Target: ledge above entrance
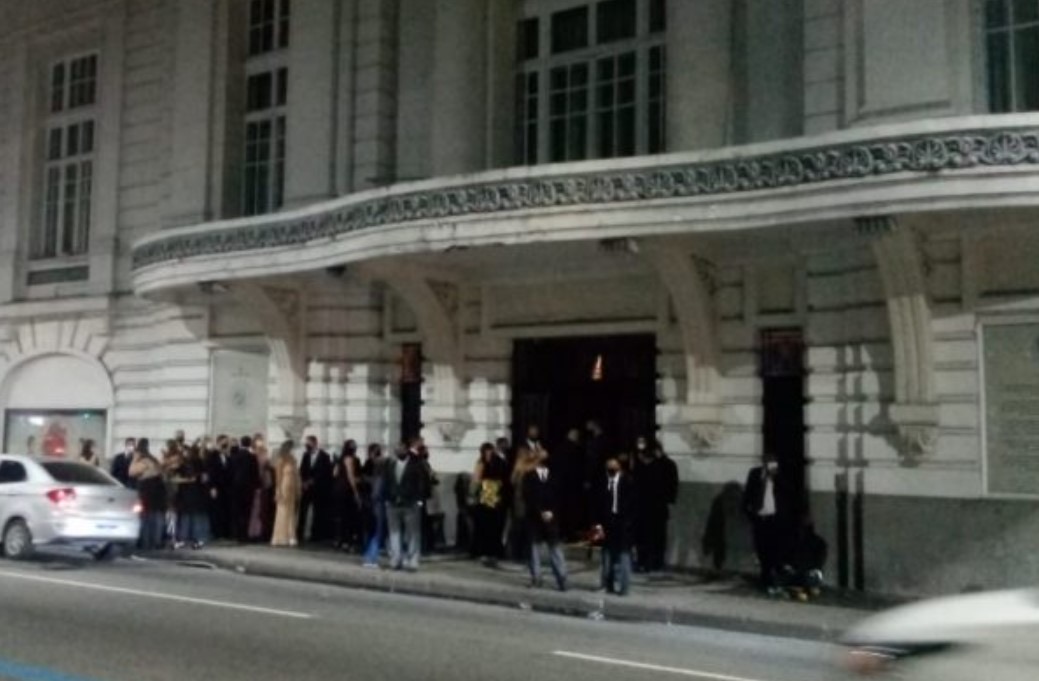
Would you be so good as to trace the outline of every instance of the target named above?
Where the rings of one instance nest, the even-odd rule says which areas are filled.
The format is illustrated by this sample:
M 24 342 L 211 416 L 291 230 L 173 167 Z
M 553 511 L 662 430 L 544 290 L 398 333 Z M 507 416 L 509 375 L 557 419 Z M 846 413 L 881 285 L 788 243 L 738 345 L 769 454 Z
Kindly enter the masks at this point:
M 198 282 L 295 273 L 394 255 L 426 253 L 467 247 L 705 232 L 851 217 L 873 212 L 901 213 L 996 205 L 1039 204 L 1034 187 L 1039 164 L 1039 115 L 954 118 L 839 132 L 820 136 L 708 152 L 518 168 L 396 185 L 273 215 L 208 223 L 156 233 L 133 246 L 134 289 L 141 296 Z

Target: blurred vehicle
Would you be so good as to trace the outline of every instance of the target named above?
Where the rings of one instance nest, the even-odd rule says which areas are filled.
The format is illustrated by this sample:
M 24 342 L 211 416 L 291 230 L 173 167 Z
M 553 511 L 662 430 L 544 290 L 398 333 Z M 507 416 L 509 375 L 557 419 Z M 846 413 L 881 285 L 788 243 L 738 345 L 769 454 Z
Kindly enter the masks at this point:
M 7 558 L 18 560 L 28 558 L 39 545 L 67 545 L 78 546 L 90 551 L 99 559 L 114 557 L 125 547 L 137 542 L 140 524 L 140 508 L 136 493 L 125 488 L 105 472 L 93 466 L 75 461 L 45 459 L 18 455 L 0 455 L 0 543 Z
M 1039 589 L 976 593 L 935 599 L 896 608 L 868 619 L 847 633 L 844 639 L 847 666 L 859 674 L 881 678 L 930 681 L 1030 681 L 1039 678 Z

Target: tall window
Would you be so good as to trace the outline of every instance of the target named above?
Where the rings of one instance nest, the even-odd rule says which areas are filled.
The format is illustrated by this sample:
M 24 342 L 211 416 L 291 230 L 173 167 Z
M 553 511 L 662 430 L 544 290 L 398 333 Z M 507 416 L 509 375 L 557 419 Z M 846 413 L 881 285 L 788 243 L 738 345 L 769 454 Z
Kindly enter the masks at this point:
M 93 192 L 98 61 L 96 53 L 63 60 L 51 66 L 48 92 L 48 113 L 45 125 L 42 204 L 38 229 L 34 230 L 30 245 L 32 259 L 44 259 L 85 254 L 89 247 Z
M 249 56 L 254 56 L 285 48 L 289 46 L 289 21 L 290 0 L 250 0 L 248 43 Z
M 994 113 L 1039 110 L 1039 0 L 985 0 L 985 25 L 989 98 L 990 110 Z
M 577 6 L 561 0 L 554 7 L 520 21 L 517 32 L 516 127 L 516 158 L 519 163 L 557 162 L 663 152 L 666 148 L 665 76 L 666 72 L 665 35 L 666 27 L 665 2 L 658 0 L 605 0 Z
M 246 63 L 245 142 L 243 172 L 243 214 L 258 215 L 279 209 L 283 203 L 286 138 L 286 108 L 288 92 L 287 49 L 289 42 L 289 0 L 251 0 L 249 7 L 248 39 L 249 55 Z

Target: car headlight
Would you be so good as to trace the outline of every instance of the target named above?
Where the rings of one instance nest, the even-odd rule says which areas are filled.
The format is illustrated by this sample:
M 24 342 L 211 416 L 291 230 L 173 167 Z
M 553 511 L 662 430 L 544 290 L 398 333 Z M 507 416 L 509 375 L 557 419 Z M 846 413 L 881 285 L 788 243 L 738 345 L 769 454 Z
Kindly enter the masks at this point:
M 896 663 L 929 655 L 945 652 L 952 648 L 952 644 L 936 643 L 892 645 L 864 645 L 850 647 L 844 656 L 844 665 L 854 673 L 867 676 L 888 673 Z

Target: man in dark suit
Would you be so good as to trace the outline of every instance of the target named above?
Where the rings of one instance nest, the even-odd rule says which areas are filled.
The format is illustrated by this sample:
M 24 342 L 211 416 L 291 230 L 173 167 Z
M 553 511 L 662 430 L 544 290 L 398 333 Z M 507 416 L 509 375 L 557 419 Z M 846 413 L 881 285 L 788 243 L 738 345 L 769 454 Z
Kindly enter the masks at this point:
M 136 447 L 136 440 L 133 438 L 127 438 L 125 442 L 125 449 L 114 456 L 111 464 L 110 471 L 111 475 L 125 487 L 132 488 L 136 488 L 136 481 L 129 476 L 129 470 Z
M 679 482 L 677 466 L 663 451 L 659 444 L 641 436 L 636 443 L 636 463 L 634 479 L 638 503 L 635 531 L 639 572 L 657 571 L 664 569 L 667 540 L 667 531 L 671 506 L 676 502 Z
M 300 475 L 302 483 L 302 493 L 299 513 L 297 534 L 300 540 L 306 539 L 313 542 L 327 541 L 331 539 L 334 481 L 334 469 L 331 456 L 325 451 L 319 448 L 317 438 L 312 435 L 305 439 L 305 448 L 300 467 Z M 312 516 L 309 537 L 306 532 L 308 511 Z
M 567 590 L 567 569 L 561 546 L 560 532 L 558 522 L 559 507 L 557 485 L 547 465 L 548 453 L 541 449 L 537 466 L 525 475 L 522 482 L 522 490 L 526 513 L 527 526 L 530 542 L 530 562 L 531 586 L 537 588 L 542 585 L 541 570 L 541 548 L 547 547 L 551 566 L 559 591 Z
M 628 593 L 632 560 L 631 555 L 636 514 L 636 500 L 634 484 L 629 473 L 624 471 L 617 457 L 609 457 L 606 463 L 606 475 L 598 490 L 595 534 L 602 540 L 601 575 L 601 589 L 623 596 Z
M 792 529 L 797 518 L 797 499 L 793 487 L 781 472 L 776 457 L 769 453 L 764 456 L 763 465 L 752 468 L 748 475 L 744 489 L 743 508 L 753 528 L 753 540 L 760 567 L 762 587 L 773 596 L 779 591 L 779 575 L 790 545 Z
M 410 571 L 417 571 L 422 548 L 422 515 L 424 506 L 432 493 L 433 473 L 428 463 L 422 456 L 423 442 L 421 438 L 415 437 L 410 440 L 407 448 L 397 452 L 396 458 L 388 462 L 383 469 L 389 541 L 390 567 L 396 570 L 404 568 Z
M 252 450 L 252 437 L 244 436 L 237 447 L 232 447 L 228 468 L 230 480 L 230 502 L 232 535 L 235 540 L 241 543 L 247 543 L 249 523 L 255 492 L 260 486 L 260 473 L 257 459 Z
M 213 446 L 206 448 L 205 457 L 205 485 L 208 491 L 209 499 L 209 513 L 212 535 L 216 538 L 227 538 L 231 537 L 230 524 L 230 480 L 229 471 L 230 441 L 227 435 L 220 435 Z

